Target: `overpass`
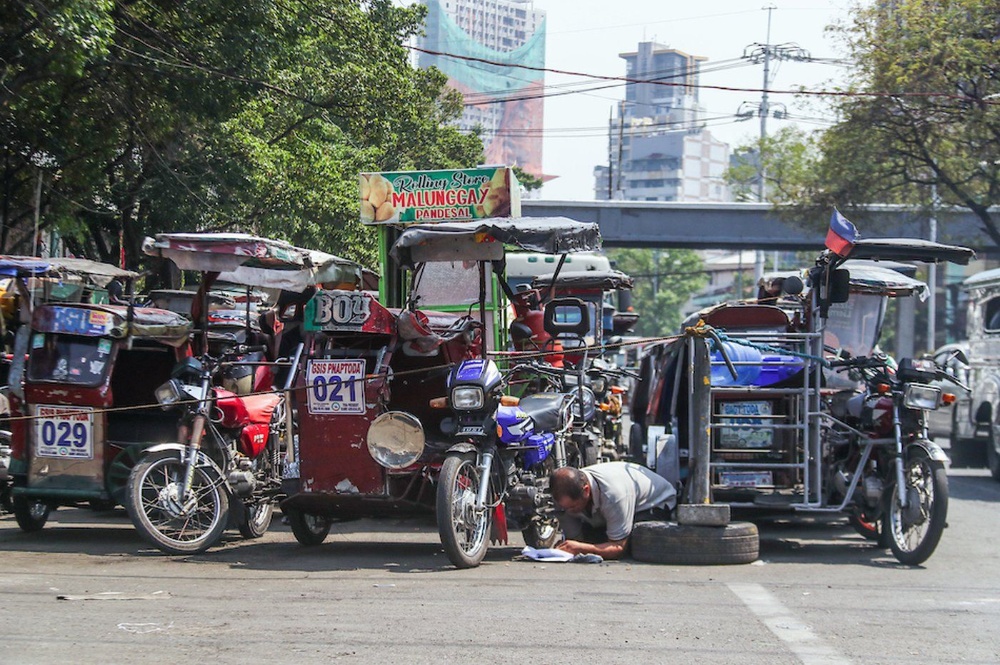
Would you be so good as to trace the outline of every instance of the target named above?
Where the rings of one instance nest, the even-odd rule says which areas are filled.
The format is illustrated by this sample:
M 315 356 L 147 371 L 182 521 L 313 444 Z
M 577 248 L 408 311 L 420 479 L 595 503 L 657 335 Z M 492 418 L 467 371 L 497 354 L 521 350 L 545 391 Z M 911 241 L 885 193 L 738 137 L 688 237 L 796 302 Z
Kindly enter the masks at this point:
M 617 201 L 550 201 L 522 199 L 522 213 L 525 217 L 540 216 L 562 216 L 581 221 L 598 223 L 606 247 L 671 247 L 701 249 L 753 249 L 786 251 L 813 250 L 823 247 L 829 215 L 811 222 L 813 231 L 790 223 L 778 215 L 769 203 L 696 203 Z M 878 205 L 847 214 L 864 238 L 895 237 L 928 238 L 928 224 L 926 213 L 902 206 Z M 981 229 L 980 221 L 969 210 L 951 209 L 938 213 L 938 240 L 992 253 L 999 251 Z

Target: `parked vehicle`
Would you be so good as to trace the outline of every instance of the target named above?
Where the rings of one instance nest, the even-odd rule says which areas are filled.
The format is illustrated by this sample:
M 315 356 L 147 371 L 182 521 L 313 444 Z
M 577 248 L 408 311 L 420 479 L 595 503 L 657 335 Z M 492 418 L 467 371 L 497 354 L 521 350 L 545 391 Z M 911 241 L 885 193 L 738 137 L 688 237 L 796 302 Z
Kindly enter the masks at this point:
M 30 327 L 24 326 L 18 333 L 11 376 L 12 429 L 10 474 L 13 480 L 13 509 L 20 527 L 27 532 L 42 529 L 52 507 L 87 503 L 94 508 L 107 508 L 124 502 L 126 482 L 133 465 L 147 447 L 174 438 L 177 419 L 155 407 L 154 389 L 169 377 L 173 365 L 189 354 L 189 321 L 167 310 L 107 305 L 40 305 L 33 313 Z
M 443 430 L 452 433 L 452 442 L 442 461 L 437 491 L 436 508 L 439 533 L 449 560 L 458 568 L 476 567 L 486 555 L 491 537 L 505 541 L 507 529 L 520 530 L 527 544 L 534 547 L 552 547 L 561 536 L 548 489 L 548 474 L 568 463 L 567 448 L 576 411 L 573 406 L 580 392 L 540 392 L 519 398 L 503 394 L 510 377 L 540 368 L 519 366 L 502 373 L 493 360 L 477 359 L 463 361 L 450 372 L 447 383 L 448 394 L 437 402 L 450 406 L 452 417 L 441 425 Z M 546 306 L 548 330 L 554 336 L 562 332 L 579 334 L 589 327 L 587 307 L 580 301 L 553 301 Z M 574 323 L 559 323 L 557 313 L 578 320 Z
M 434 513 L 442 465 L 460 433 L 447 425 L 455 420 L 449 410 L 432 407 L 429 400 L 450 394 L 447 383 L 454 366 L 506 350 L 506 299 L 514 294 L 504 280 L 505 245 L 558 255 L 599 246 L 597 226 L 564 219 L 489 219 L 421 224 L 382 230 L 383 254 L 381 303 L 370 291 L 319 290 L 305 309 L 305 351 L 294 385 L 305 392 L 299 404 L 299 436 L 285 478 L 287 497 L 281 504 L 298 541 L 306 546 L 323 542 L 333 522 L 370 516 Z M 497 520 L 492 536 L 504 542 L 508 536 L 505 525 Z M 408 176 L 392 176 L 401 183 Z
M 963 462 L 979 466 L 985 464 L 995 479 L 1000 481 L 1000 269 L 993 269 L 968 277 L 962 286 L 968 294 L 967 343 L 939 350 L 949 372 L 960 380 L 965 379 L 969 386 L 969 393 L 960 393 L 952 415 L 950 438 L 955 455 L 961 457 Z
M 169 380 L 156 388 L 156 401 L 165 408 L 183 407 L 178 441 L 148 448 L 129 476 L 126 506 L 134 525 L 143 536 L 166 553 L 200 553 L 216 543 L 231 520 L 245 538 L 259 537 L 267 530 L 281 490 L 282 445 L 288 447 L 294 436 L 293 416 L 288 407 L 289 383 L 280 391 L 269 386 L 263 391 L 236 394 L 218 386 L 226 378 L 225 365 L 267 364 L 247 360 L 247 354 L 264 351 L 265 347 L 246 346 L 226 337 L 222 346 L 214 344 L 208 319 L 207 294 L 215 277 L 229 282 L 302 291 L 316 283 L 353 281 L 360 284 L 360 266 L 327 254 L 296 248 L 283 242 L 239 234 L 161 234 L 144 242 L 145 253 L 170 259 L 180 268 L 201 271 L 203 307 L 192 314 L 201 335 L 200 354 L 176 365 Z M 300 350 L 291 362 L 293 372 Z
M 760 301 L 725 304 L 699 314 L 714 351 L 694 368 L 699 338 L 663 345 L 645 358 L 641 374 L 649 380 L 633 401 L 634 434 L 643 442 L 647 464 L 681 486 L 682 501 L 710 499 L 753 511 L 782 510 L 803 513 L 845 513 L 866 537 L 881 538 L 901 562 L 914 565 L 926 560 L 934 550 L 946 517 L 947 493 L 943 450 L 927 437 L 926 412 L 942 405 L 941 390 L 928 382 L 946 377 L 930 361 L 902 359 L 898 366 L 876 348 L 888 298 L 912 295 L 927 289 L 923 283 L 869 262 L 873 259 L 968 263 L 974 252 L 965 248 L 902 239 L 858 241 L 846 258 L 825 251 L 807 273 L 773 276 L 762 285 Z M 836 373 L 839 364 L 855 371 Z

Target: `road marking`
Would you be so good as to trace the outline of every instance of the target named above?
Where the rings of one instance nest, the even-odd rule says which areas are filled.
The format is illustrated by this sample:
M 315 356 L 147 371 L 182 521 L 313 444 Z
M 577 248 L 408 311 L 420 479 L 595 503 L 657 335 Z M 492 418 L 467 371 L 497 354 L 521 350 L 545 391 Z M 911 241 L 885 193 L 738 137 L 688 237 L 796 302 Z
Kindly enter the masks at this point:
M 851 662 L 813 632 L 810 627 L 798 619 L 772 594 L 759 584 L 739 583 L 729 583 L 728 587 L 781 641 L 785 643 L 804 665 L 845 665 Z

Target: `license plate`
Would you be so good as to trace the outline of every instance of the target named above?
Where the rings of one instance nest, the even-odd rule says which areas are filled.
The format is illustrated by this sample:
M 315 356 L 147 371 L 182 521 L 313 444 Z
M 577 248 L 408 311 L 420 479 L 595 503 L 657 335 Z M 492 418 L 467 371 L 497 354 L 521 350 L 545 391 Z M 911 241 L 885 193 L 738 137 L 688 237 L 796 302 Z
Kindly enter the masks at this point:
M 729 426 L 720 428 L 719 448 L 770 448 L 773 442 L 773 430 L 767 426 L 767 418 L 773 414 L 773 405 L 771 401 L 728 401 L 719 403 L 719 419 L 723 425 Z
M 76 459 L 93 459 L 93 410 L 85 407 L 70 407 L 38 405 L 36 409 L 35 431 L 36 451 L 37 456 Z
M 773 477 L 771 471 L 747 472 L 733 472 L 720 472 L 721 484 L 731 488 L 752 488 L 766 486 L 773 486 Z
M 308 410 L 310 414 L 351 415 L 365 414 L 364 394 L 365 390 L 365 360 L 311 360 L 307 367 L 306 379 L 308 384 Z

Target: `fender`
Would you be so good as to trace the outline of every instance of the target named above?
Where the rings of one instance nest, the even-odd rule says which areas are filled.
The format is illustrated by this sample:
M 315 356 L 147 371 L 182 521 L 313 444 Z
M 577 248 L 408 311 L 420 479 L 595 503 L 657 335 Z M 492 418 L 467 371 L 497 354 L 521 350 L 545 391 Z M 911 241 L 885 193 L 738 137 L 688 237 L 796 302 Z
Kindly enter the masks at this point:
M 934 442 L 926 439 L 918 439 L 908 444 L 906 449 L 908 453 L 915 448 L 923 450 L 931 460 L 945 463 L 949 461 L 948 457 L 941 447 Z
M 446 454 L 455 452 L 458 453 L 475 453 L 478 455 L 479 450 L 476 446 L 468 442 L 460 442 L 453 445 L 447 449 Z
M 163 443 L 146 448 L 143 452 L 143 457 L 165 452 L 172 452 L 177 454 L 178 458 L 183 459 L 187 453 L 188 447 L 185 445 L 177 443 Z M 202 451 L 199 449 L 197 459 L 197 466 L 207 469 L 210 474 L 214 475 L 217 480 L 225 485 L 229 489 L 228 483 L 225 479 L 225 475 L 216 463 Z

